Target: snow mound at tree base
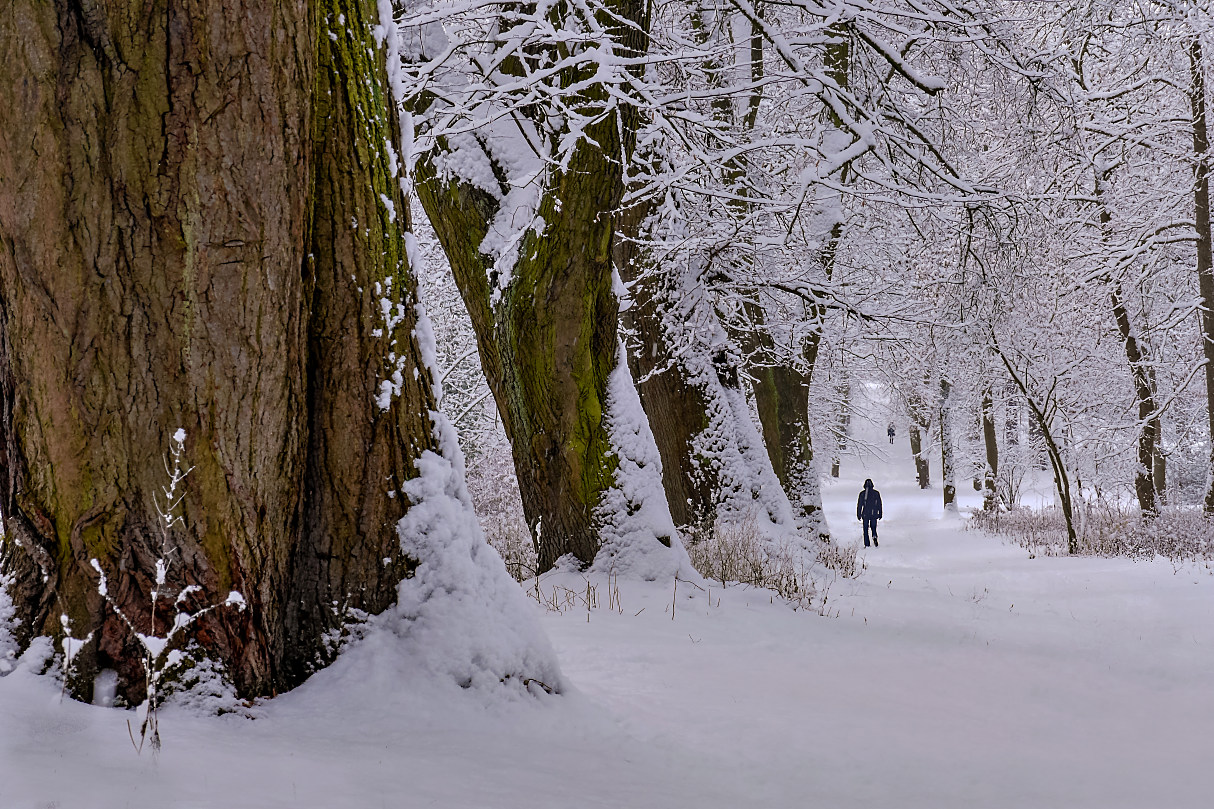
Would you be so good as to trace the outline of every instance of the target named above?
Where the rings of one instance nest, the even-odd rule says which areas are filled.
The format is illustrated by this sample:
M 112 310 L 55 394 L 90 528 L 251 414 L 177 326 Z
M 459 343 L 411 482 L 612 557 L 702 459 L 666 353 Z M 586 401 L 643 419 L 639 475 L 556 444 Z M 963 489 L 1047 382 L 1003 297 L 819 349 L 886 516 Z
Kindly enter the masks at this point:
M 13 631 L 13 623 L 15 619 L 15 609 L 7 591 L 7 578 L 0 575 L 0 677 L 5 676 L 15 668 L 18 647 Z
M 562 679 L 554 651 L 540 627 L 536 613 L 508 573 L 500 556 L 486 543 L 465 489 L 461 458 L 453 460 L 428 451 L 417 461 L 421 474 L 405 484 L 403 492 L 413 504 L 397 527 L 404 552 L 419 562 L 413 576 L 400 583 L 398 604 L 378 619 L 364 645 L 388 642 L 399 644 L 399 653 L 415 671 L 450 679 L 463 687 L 491 689 L 503 684 L 522 689 L 541 685 L 543 690 L 561 690 Z M 346 656 L 361 654 L 353 648 Z

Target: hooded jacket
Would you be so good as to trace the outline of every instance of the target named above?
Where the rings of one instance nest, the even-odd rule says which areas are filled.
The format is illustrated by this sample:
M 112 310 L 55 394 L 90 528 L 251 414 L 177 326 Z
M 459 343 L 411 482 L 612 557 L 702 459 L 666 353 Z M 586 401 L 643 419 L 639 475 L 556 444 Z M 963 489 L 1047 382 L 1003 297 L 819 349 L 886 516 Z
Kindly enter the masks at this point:
M 880 492 L 875 489 L 871 479 L 865 479 L 863 490 L 859 494 L 857 505 L 857 519 L 882 519 L 882 504 Z

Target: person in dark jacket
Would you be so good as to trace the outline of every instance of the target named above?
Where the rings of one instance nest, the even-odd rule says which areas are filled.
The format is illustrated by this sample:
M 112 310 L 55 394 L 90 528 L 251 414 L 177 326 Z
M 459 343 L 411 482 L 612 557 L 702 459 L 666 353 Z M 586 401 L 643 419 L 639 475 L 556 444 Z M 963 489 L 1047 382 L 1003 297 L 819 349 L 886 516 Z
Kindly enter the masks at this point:
M 868 548 L 870 533 L 873 547 L 878 547 L 877 523 L 882 517 L 882 503 L 879 491 L 875 489 L 871 479 L 865 479 L 863 490 L 859 494 L 857 505 L 857 519 L 862 521 L 864 545 Z
M 887 429 L 887 434 L 891 445 L 894 443 L 896 432 L 894 423 L 890 422 Z

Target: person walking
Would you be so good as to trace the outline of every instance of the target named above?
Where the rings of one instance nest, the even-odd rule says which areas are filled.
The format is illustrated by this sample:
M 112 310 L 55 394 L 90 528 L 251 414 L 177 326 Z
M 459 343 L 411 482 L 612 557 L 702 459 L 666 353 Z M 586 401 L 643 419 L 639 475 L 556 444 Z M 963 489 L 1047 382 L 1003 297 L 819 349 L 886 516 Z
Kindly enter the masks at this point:
M 896 431 L 894 423 L 890 422 L 887 429 L 887 433 L 890 445 L 894 444 Z
M 880 493 L 875 488 L 871 479 L 866 479 L 862 490 L 859 495 L 857 505 L 857 519 L 862 521 L 864 545 L 869 547 L 870 531 L 873 546 L 878 548 L 877 522 L 882 519 L 882 502 Z

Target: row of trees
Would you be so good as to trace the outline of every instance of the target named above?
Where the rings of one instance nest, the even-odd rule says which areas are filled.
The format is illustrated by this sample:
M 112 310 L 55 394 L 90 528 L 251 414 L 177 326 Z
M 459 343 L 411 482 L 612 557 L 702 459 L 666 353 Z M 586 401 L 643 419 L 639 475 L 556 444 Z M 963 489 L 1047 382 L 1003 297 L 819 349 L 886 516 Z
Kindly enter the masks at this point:
M 679 541 L 742 522 L 779 545 L 829 542 L 818 483 L 828 457 L 836 475 L 859 384 L 883 379 L 900 396 L 926 482 L 925 430 L 934 423 L 941 438 L 945 506 L 955 508 L 956 478 L 973 469 L 992 509 L 1015 499 L 1006 459 L 1022 418 L 1046 453 L 1069 526 L 1078 499 L 1129 482 L 1145 516 L 1156 512 L 1199 413 L 1214 432 L 1214 411 L 1190 383 L 1204 374 L 1214 398 L 1210 257 L 1202 6 L 1138 1 L 1050 3 L 924 0 L 751 2 L 388 0 L 86 4 L 26 2 L 0 26 L 7 61 L 0 129 L 0 475 L 6 531 L 1 559 L 25 638 L 76 627 L 95 640 L 79 663 L 83 694 L 96 667 L 116 667 L 128 687 L 142 677 L 132 621 L 159 632 L 192 603 L 157 604 L 165 547 L 156 500 L 168 436 L 184 427 L 191 475 L 171 548 L 178 589 L 213 605 L 238 590 L 250 609 L 208 612 L 195 635 L 208 654 L 226 662 L 242 693 L 265 693 L 296 684 L 327 655 L 324 639 L 349 616 L 386 609 L 404 576 L 425 574 L 425 491 L 463 491 L 418 484 L 437 457 L 459 467 L 436 410 L 439 383 L 478 397 L 455 370 L 436 371 L 428 322 L 416 304 L 412 201 L 420 202 L 463 302 L 483 375 L 507 438 L 540 573 L 563 557 L 648 577 L 670 575 L 686 560 Z M 955 434 L 974 434 L 979 464 L 954 448 Z M 1203 487 L 1214 464 L 1210 434 L 1201 434 Z
M 1205 66 L 1202 36 L 1208 27 L 1209 10 L 1194 4 L 1142 3 L 1058 3 L 1046 18 L 1004 19 L 1006 53 L 996 62 L 960 57 L 956 81 L 973 88 L 951 128 L 948 152 L 966 175 L 1000 191 L 990 199 L 940 211 L 930 222 L 899 205 L 890 211 L 926 237 L 906 254 L 931 266 L 919 276 L 939 280 L 928 295 L 906 292 L 929 311 L 908 337 L 924 348 L 913 368 L 910 412 L 931 401 L 945 418 L 952 409 L 946 387 L 961 388 L 970 423 L 980 422 L 985 441 L 985 487 L 991 508 L 999 501 L 997 410 L 1025 419 L 1050 468 L 1073 550 L 1083 500 L 1135 501 L 1143 517 L 1154 517 L 1169 497 L 1169 477 L 1179 489 L 1177 502 L 1193 501 L 1196 488 L 1210 512 L 1211 386 L 1210 285 Z
M 900 392 L 923 484 L 927 483 L 926 431 L 941 435 L 945 507 L 955 508 L 955 477 L 972 471 L 991 508 L 1013 505 L 1028 454 L 1040 452 L 1051 470 L 1073 542 L 1079 500 L 1135 498 L 1148 519 L 1167 498 L 1168 471 L 1187 490 L 1198 477 L 1208 488 L 1209 435 L 1193 429 L 1212 410 L 1195 385 L 1210 341 L 1198 280 L 1209 276 L 1203 35 L 1210 15 L 1201 5 L 1135 2 L 911 4 L 719 3 L 670 4 L 644 12 L 592 6 L 554 25 L 564 6 L 513 7 L 499 20 L 485 4 L 443 2 L 410 7 L 404 20 L 415 34 L 406 65 L 417 106 L 418 158 L 430 174 L 458 186 L 492 170 L 500 199 L 536 178 L 534 162 L 513 180 L 506 164 L 521 150 L 569 166 L 565 151 L 583 142 L 586 121 L 613 119 L 619 137 L 613 258 L 632 303 L 621 317 L 632 370 L 661 451 L 666 492 L 677 523 L 701 529 L 757 511 L 776 529 L 789 524 L 766 476 L 774 472 L 798 527 L 823 536 L 814 441 L 835 453 L 846 438 L 851 380 L 882 378 Z M 578 65 L 592 65 L 598 104 L 567 106 L 568 73 Z M 547 215 L 530 211 L 512 220 L 520 239 L 564 241 Z M 470 309 L 495 295 L 492 283 L 470 297 L 467 269 L 455 274 Z M 530 526 L 545 520 L 520 482 Z M 449 216 L 421 193 L 431 219 Z M 755 455 L 752 413 L 766 452 Z M 479 276 L 500 277 L 485 254 Z M 954 446 L 960 431 L 983 439 Z M 1000 441 L 1009 465 L 999 474 Z

